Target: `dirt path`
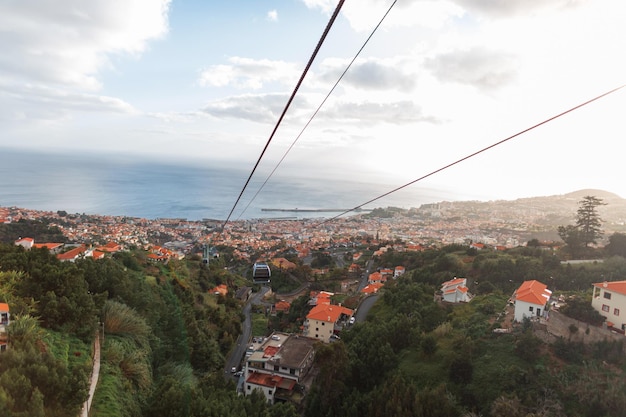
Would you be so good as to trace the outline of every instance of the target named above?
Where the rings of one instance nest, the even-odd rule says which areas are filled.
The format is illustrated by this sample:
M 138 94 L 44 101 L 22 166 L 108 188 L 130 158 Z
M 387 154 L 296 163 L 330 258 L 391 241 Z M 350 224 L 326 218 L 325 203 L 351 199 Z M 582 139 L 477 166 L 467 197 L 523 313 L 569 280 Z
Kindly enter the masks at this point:
M 81 412 L 80 417 L 88 417 L 93 398 L 99 377 L 100 365 L 100 357 L 101 353 L 100 344 L 100 338 L 97 332 L 94 342 L 94 352 L 93 367 L 90 382 L 89 394 L 87 399 L 84 404 Z

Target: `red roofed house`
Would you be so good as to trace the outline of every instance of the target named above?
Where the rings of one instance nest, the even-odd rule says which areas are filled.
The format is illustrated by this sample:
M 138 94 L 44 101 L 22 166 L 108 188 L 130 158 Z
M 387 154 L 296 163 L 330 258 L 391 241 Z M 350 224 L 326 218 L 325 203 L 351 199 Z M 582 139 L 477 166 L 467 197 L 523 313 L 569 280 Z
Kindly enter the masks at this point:
M 622 331 L 626 330 L 626 281 L 605 282 L 599 283 L 593 283 L 592 307 L 599 312 L 602 316 L 606 317 L 608 326 Z
M 64 247 L 64 243 L 57 243 L 48 242 L 44 243 L 34 243 L 33 246 L 35 248 L 44 248 L 48 249 L 49 252 L 55 254 L 59 252 Z
M 466 286 L 466 278 L 454 278 L 454 279 L 443 283 L 441 288 L 443 300 L 449 302 L 455 303 L 462 302 L 469 302 L 471 299 L 471 295 L 470 295 Z
M 114 242 L 108 242 L 108 243 L 104 245 L 97 248 L 98 250 L 102 252 L 113 253 L 121 251 L 122 249 L 121 245 Z
M 326 304 L 319 304 L 313 308 L 306 317 L 304 325 L 304 334 L 308 337 L 317 339 L 327 343 L 330 342 L 330 338 L 334 334 L 336 325 L 341 321 L 353 315 L 353 310 L 341 306 Z
M 546 306 L 548 303 L 552 292 L 548 290 L 546 285 L 536 280 L 531 280 L 529 281 L 524 281 L 518 289 L 514 292 L 512 299 L 515 304 L 514 320 L 520 322 L 527 318 L 540 317 L 546 313 Z
M 23 247 L 26 249 L 31 249 L 34 243 L 34 239 L 32 238 L 19 238 L 19 239 L 15 241 L 15 245 L 18 245 Z
M 289 310 L 291 305 L 288 301 L 284 300 L 280 300 L 279 302 L 275 303 L 274 308 L 275 313 L 282 312 L 287 313 Z
M 246 396 L 251 394 L 256 390 L 261 391 L 269 403 L 273 404 L 277 401 L 291 401 L 297 404 L 300 392 L 297 386 L 308 373 L 314 360 L 314 344 L 316 340 L 300 336 L 296 336 L 285 333 L 273 333 L 270 337 L 264 340 L 260 345 L 254 344 L 252 353 L 247 357 L 244 370 L 244 382 L 243 391 Z
M 374 294 L 378 292 L 378 290 L 384 286 L 384 284 L 380 283 L 373 283 L 365 286 L 360 292 L 364 294 Z
M 228 286 L 225 284 L 221 284 L 209 290 L 209 292 L 210 292 L 216 295 L 226 296 L 228 293 Z
M 7 327 L 10 322 L 10 311 L 8 303 L 0 303 L 0 352 L 6 350 L 8 341 L 7 331 Z
M 57 259 L 62 261 L 66 261 L 73 262 L 80 257 L 87 256 L 87 249 L 85 245 L 81 245 L 68 251 L 57 255 Z
M 396 266 L 394 270 L 394 279 L 404 274 L 405 272 L 405 267 L 400 265 L 401 266 Z

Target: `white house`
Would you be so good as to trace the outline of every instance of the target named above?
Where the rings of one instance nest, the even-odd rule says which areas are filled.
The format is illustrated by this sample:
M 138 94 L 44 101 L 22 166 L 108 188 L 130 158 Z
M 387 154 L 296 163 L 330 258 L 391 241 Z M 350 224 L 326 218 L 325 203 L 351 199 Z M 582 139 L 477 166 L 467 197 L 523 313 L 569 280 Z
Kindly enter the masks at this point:
M 281 401 L 291 401 L 294 395 L 301 392 L 297 386 L 307 374 L 311 367 L 314 357 L 314 344 L 316 340 L 301 336 L 275 332 L 270 337 L 252 345 L 250 354 L 246 360 L 243 378 L 243 392 L 246 396 L 257 390 L 263 393 L 268 402 L 272 404 Z
M 521 323 L 526 318 L 541 317 L 546 315 L 546 306 L 548 303 L 552 292 L 548 290 L 546 285 L 536 280 L 532 280 L 528 281 L 524 281 L 513 295 L 512 300 L 515 304 L 514 320 Z
M 453 280 L 447 281 L 443 283 L 441 289 L 443 300 L 449 302 L 455 303 L 464 302 L 468 302 L 471 300 L 471 296 L 468 291 L 466 284 L 467 281 L 466 278 L 454 278 Z
M 8 339 L 7 328 L 10 323 L 10 309 L 8 303 L 0 303 L 0 352 L 7 350 Z
M 626 330 L 626 281 L 605 282 L 599 283 L 593 283 L 592 307 L 599 312 L 602 316 L 606 317 L 607 326 L 623 331 Z

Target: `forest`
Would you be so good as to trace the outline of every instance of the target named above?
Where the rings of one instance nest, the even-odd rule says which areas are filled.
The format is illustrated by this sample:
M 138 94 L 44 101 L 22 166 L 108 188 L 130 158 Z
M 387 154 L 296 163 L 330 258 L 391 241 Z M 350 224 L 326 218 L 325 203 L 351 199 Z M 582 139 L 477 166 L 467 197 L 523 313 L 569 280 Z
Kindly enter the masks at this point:
M 537 336 L 528 322 L 507 335 L 492 332 L 501 325 L 498 318 L 513 290 L 524 280 L 538 279 L 566 296 L 576 295 L 568 313 L 583 320 L 594 320 L 588 301 L 592 284 L 606 277 L 620 278 L 626 270 L 626 262 L 616 243 L 601 262 L 563 265 L 555 253 L 531 244 L 503 252 L 474 250 L 460 244 L 420 252 L 397 252 L 392 249 L 376 260 L 376 267 L 404 265 L 408 273 L 385 286 L 367 319 L 342 333 L 341 341 L 317 347 L 315 363 L 318 374 L 303 404 L 267 404 L 262 395 L 238 396 L 233 382 L 224 377 L 224 361 L 241 332 L 242 305 L 231 292 L 223 298 L 208 291 L 223 282 L 232 288 L 251 284 L 244 264 L 224 266 L 234 260 L 224 255 L 207 267 L 197 255 L 162 263 L 149 262 L 145 251 L 135 249 L 98 260 L 87 258 L 70 264 L 59 261 L 45 249 L 26 249 L 10 244 L 0 245 L 0 301 L 11 305 L 10 348 L 0 354 L 0 416 L 77 416 L 87 395 L 87 383 L 91 370 L 94 337 L 103 336 L 102 367 L 91 416 L 418 416 L 621 416 L 626 406 L 624 346 L 621 342 L 605 341 L 587 345 L 564 338 L 548 344 Z M 455 306 L 435 302 L 433 295 L 441 283 L 454 277 L 467 277 L 475 297 L 471 303 Z M 294 301 L 299 313 L 286 316 L 290 321 L 301 320 L 306 308 L 306 298 Z M 334 270 L 329 275 L 345 280 L 346 272 Z M 306 277 L 307 268 L 299 263 L 299 272 Z

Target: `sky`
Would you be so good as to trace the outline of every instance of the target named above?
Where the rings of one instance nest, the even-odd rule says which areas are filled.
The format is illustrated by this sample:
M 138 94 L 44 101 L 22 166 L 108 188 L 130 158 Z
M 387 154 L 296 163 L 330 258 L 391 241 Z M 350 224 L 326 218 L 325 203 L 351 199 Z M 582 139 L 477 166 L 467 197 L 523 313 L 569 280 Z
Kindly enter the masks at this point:
M 427 176 L 410 187 L 417 194 L 421 187 L 437 190 L 449 200 L 492 200 L 563 194 L 582 189 L 601 189 L 626 197 L 624 139 L 625 133 L 626 88 L 431 175 L 446 166 L 626 83 L 626 3 L 622 0 L 458 0 L 444 1 L 422 0 L 347 0 L 254 174 L 264 179 L 275 168 L 274 178 L 317 177 L 321 183 L 335 179 L 388 184 L 391 189 Z M 237 166 L 252 171 L 338 2 L 327 0 L 18 0 L 1 0 L 0 9 L 0 147 L 56 153 L 87 153 L 208 166 Z M 362 51 L 329 96 L 330 91 L 362 47 Z

